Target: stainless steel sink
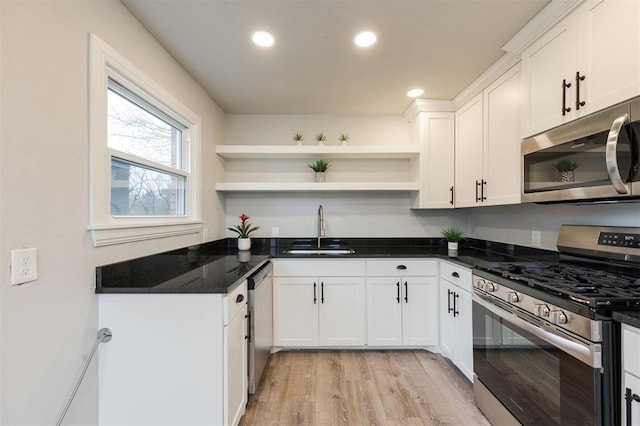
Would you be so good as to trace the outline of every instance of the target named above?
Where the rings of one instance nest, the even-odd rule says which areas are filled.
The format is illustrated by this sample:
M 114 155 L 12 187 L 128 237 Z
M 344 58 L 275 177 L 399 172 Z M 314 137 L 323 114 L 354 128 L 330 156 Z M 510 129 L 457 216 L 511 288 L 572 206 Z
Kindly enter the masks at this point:
M 333 248 L 329 247 L 327 248 L 298 248 L 290 249 L 283 252 L 286 254 L 311 255 L 341 255 L 354 254 L 355 250 L 348 248 Z

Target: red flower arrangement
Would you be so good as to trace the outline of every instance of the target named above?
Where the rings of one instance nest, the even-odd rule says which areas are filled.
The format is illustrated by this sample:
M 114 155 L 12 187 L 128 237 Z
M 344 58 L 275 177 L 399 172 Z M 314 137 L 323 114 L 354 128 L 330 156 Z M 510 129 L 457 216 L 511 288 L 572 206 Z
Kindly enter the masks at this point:
M 240 225 L 236 225 L 232 227 L 228 227 L 227 229 L 237 233 L 239 238 L 249 238 L 250 234 L 261 228 L 258 226 L 253 226 L 247 221 L 250 217 L 243 213 L 243 214 L 239 217 L 241 221 Z

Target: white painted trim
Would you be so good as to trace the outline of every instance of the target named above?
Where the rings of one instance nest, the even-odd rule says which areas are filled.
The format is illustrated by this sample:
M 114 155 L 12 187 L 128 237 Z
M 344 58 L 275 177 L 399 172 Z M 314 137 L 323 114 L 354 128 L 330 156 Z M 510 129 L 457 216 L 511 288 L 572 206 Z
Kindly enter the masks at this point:
M 404 116 L 407 121 L 410 122 L 416 117 L 418 113 L 423 112 L 455 112 L 455 107 L 452 101 L 446 100 L 418 99 L 415 99 L 412 103 L 409 108 L 405 111 Z
M 95 247 L 126 243 L 159 238 L 198 233 L 202 231 L 203 227 L 202 220 L 195 222 L 188 222 L 172 224 L 164 224 L 155 225 L 128 227 L 124 226 L 110 227 L 96 227 L 90 228 L 93 243 Z
M 167 91 L 94 34 L 89 33 L 89 139 L 90 143 L 89 226 L 95 246 L 99 246 L 152 239 L 200 232 L 202 228 L 201 199 L 202 195 L 200 170 L 201 120 L 198 116 Z M 160 105 L 189 129 L 184 142 L 189 145 L 189 163 L 184 173 L 187 183 L 186 215 L 181 217 L 113 217 L 110 213 L 110 188 L 111 170 L 110 165 L 111 151 L 106 145 L 107 125 L 107 90 L 109 77 L 126 84 L 127 88 L 140 96 Z M 127 157 L 118 153 L 117 157 Z

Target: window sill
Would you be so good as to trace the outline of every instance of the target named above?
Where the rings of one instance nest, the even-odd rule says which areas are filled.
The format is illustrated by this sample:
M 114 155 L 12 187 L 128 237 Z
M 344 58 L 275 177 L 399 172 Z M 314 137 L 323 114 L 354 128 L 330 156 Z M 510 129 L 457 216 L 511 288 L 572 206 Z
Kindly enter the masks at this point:
M 198 233 L 202 231 L 203 227 L 202 221 L 195 221 L 175 224 L 144 225 L 142 226 L 95 226 L 88 229 L 91 233 L 94 247 L 97 247 L 134 242 L 176 236 Z

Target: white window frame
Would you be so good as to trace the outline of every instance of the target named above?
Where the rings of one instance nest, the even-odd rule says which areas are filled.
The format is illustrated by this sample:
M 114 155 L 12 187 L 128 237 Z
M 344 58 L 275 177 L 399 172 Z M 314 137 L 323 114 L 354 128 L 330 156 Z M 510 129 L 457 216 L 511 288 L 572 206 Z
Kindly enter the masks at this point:
M 201 119 L 169 93 L 94 34 L 90 34 L 89 73 L 89 128 L 90 162 L 89 227 L 95 247 L 101 246 L 153 239 L 201 232 L 203 227 L 201 216 L 200 147 Z M 107 94 L 109 77 L 117 82 L 184 125 L 187 129 L 184 145 L 188 151 L 186 173 L 186 185 L 185 215 L 177 216 L 112 216 L 110 207 L 111 189 L 111 156 L 126 159 L 120 152 L 116 155 L 107 145 Z

